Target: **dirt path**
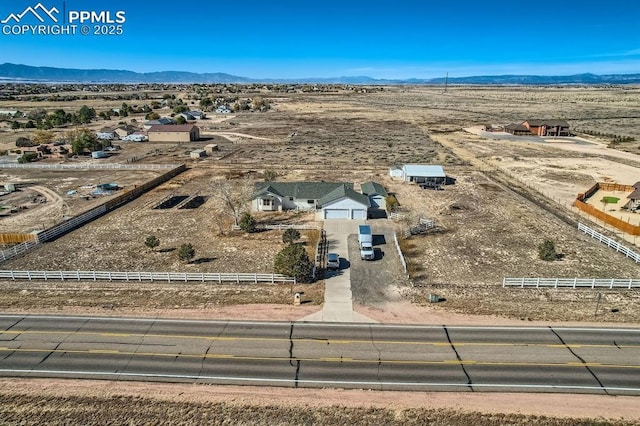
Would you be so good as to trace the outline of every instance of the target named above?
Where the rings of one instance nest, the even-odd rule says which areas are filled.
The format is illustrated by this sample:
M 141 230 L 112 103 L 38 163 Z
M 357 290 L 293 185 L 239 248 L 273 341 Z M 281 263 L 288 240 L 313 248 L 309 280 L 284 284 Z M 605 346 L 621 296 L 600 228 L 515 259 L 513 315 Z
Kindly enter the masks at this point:
M 65 202 L 58 194 L 51 190 L 42 186 L 31 186 L 27 188 L 44 196 L 47 201 L 32 209 L 20 211 L 20 212 L 2 220 L 0 230 L 7 232 L 17 232 L 23 230 L 43 229 L 53 225 L 61 220 L 68 210 Z
M 273 138 L 260 137 L 247 134 L 243 133 L 233 132 L 209 132 L 208 130 L 207 134 L 212 135 L 216 135 L 225 137 L 230 140 L 235 142 L 241 138 L 266 141 L 273 141 Z

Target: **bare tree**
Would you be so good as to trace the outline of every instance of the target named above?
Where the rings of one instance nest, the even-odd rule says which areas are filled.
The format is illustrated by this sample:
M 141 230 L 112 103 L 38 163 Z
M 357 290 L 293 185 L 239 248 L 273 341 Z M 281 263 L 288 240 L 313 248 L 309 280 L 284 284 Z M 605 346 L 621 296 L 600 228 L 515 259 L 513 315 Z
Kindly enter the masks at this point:
M 254 192 L 254 187 L 248 179 L 243 178 L 241 179 L 221 179 L 212 181 L 210 185 L 212 190 L 212 196 L 224 212 L 232 217 L 235 225 L 239 225 L 239 221 L 242 214 L 248 211 L 249 203 Z

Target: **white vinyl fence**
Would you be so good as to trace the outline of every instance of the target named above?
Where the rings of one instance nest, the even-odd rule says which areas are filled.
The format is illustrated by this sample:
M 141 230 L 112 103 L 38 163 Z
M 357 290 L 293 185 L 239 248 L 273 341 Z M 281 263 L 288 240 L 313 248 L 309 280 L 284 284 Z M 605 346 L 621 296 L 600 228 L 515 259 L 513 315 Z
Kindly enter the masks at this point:
M 192 273 L 170 272 L 133 272 L 111 271 L 32 271 L 10 270 L 0 270 L 0 279 L 23 280 L 54 280 L 63 281 L 67 280 L 84 281 L 117 281 L 162 282 L 210 282 L 221 283 L 225 282 L 246 283 L 296 283 L 295 278 L 277 274 L 237 273 Z
M 13 169 L 42 169 L 73 170 L 165 170 L 177 168 L 179 166 L 175 164 L 126 164 L 104 163 L 88 164 L 90 163 L 62 164 L 28 164 L 6 163 L 0 164 L 0 168 Z
M 606 288 L 610 289 L 619 288 L 629 289 L 636 288 L 640 288 L 640 279 L 602 279 L 580 278 L 503 278 L 503 287 L 538 288 L 544 287 L 561 288 Z
M 404 272 L 407 273 L 407 264 L 399 244 L 396 233 L 394 233 L 394 238 L 395 246 L 398 252 Z
M 637 263 L 640 262 L 640 254 L 633 251 L 627 247 L 605 236 L 586 226 L 581 223 L 578 223 L 578 229 L 588 235 L 595 239 L 596 239 L 619 252 L 632 259 Z

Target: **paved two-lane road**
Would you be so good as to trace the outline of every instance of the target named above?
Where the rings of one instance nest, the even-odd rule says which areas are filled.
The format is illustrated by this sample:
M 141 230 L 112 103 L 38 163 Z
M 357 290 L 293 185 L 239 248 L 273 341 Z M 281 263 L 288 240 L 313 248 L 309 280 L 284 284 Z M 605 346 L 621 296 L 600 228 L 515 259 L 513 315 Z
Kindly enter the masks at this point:
M 300 323 L 296 322 L 248 322 L 0 315 L 0 376 L 55 377 L 288 386 L 295 387 L 328 387 L 406 390 L 579 392 L 583 393 L 640 395 L 640 329 L 601 329 L 533 327 L 467 327 Z

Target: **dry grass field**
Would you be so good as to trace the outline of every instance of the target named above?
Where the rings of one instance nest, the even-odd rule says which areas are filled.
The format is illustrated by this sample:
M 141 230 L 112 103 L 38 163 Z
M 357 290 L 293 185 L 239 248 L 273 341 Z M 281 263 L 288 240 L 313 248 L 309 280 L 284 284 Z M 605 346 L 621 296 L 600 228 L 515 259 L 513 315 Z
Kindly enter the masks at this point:
M 411 276 L 395 292 L 416 307 L 428 305 L 429 295 L 435 293 L 446 300 L 423 311 L 440 314 L 481 315 L 485 318 L 524 322 L 545 321 L 599 324 L 640 323 L 640 296 L 637 291 L 607 290 L 502 289 L 501 283 L 504 276 L 635 278 L 640 272 L 639 265 L 582 234 L 569 224 L 576 215 L 570 204 L 576 195 L 600 180 L 630 184 L 640 180 L 640 142 L 619 143 L 607 149 L 610 137 L 590 137 L 585 132 L 640 138 L 640 87 L 450 87 L 445 94 L 440 87 L 387 87 L 367 93 L 338 88 L 332 93 L 260 93 L 272 101 L 272 110 L 217 117 L 198 123 L 206 140 L 190 144 L 120 143 L 122 151 L 103 162 L 187 163 L 189 170 L 125 206 L 25 255 L 2 264 L 2 269 L 43 269 L 162 270 L 198 272 L 272 272 L 274 256 L 282 246 L 281 231 L 247 234 L 232 231 L 219 236 L 212 180 L 245 175 L 258 182 L 266 170 L 276 171 L 279 180 L 315 180 L 361 182 L 375 179 L 398 197 L 405 219 L 390 223 L 400 230 L 423 217 L 436 220 L 438 230 L 403 242 Z M 0 393 L 0 417 L 5 424 L 123 423 L 300 424 L 579 424 L 633 424 L 622 420 L 582 419 L 587 415 L 573 412 L 573 418 L 515 413 L 485 402 L 482 409 L 468 409 L 457 403 L 444 404 L 456 410 L 370 404 L 370 396 L 355 397 L 351 405 L 295 408 L 278 404 L 176 399 L 172 388 L 170 402 L 114 390 L 111 394 L 63 395 L 13 390 Z M 206 285 L 188 284 L 0 282 L 0 311 L 154 316 L 225 315 L 232 319 L 296 319 L 315 311 L 323 300 L 323 283 L 299 286 Z M 126 187 L 155 177 L 153 172 L 63 172 L 17 171 L 0 168 L 0 180 L 25 184 L 14 204 L 26 202 L 45 191 L 52 191 L 46 203 L 32 203 L 13 217 L 0 219 L 0 229 L 5 232 L 26 232 L 80 212 L 102 200 L 67 197 L 66 193 L 88 183 L 116 182 Z M 492 139 L 463 130 L 469 127 L 522 121 L 531 118 L 566 119 L 577 133 L 594 143 L 567 141 L 519 141 Z M 456 182 L 438 192 L 390 180 L 388 166 L 404 163 L 442 164 Z M 122 101 L 105 101 L 97 93 L 67 104 L 45 101 L 0 101 L 0 109 L 64 108 L 73 111 L 86 104 L 99 111 L 121 106 Z M 199 194 L 205 203 L 193 209 L 154 209 L 162 199 Z M 545 239 L 553 239 L 562 258 L 553 263 L 539 260 L 536 247 Z M 0 127 L 0 149 L 13 149 L 16 137 L 33 134 L 29 130 L 12 131 L 5 122 Z M 194 162 L 187 152 L 208 143 L 219 143 L 220 153 Z M 196 260 L 187 266 L 177 259 L 176 248 L 189 241 L 196 248 Z M 309 215 L 279 215 L 257 218 L 264 221 L 313 222 Z M 300 311 L 291 311 L 291 291 L 302 291 L 305 304 Z M 147 235 L 157 235 L 162 245 L 153 253 L 143 245 Z M 190 105 L 198 104 L 187 87 L 173 91 Z M 119 119 L 92 123 L 91 130 L 118 123 Z M 394 311 L 394 321 L 403 322 L 403 311 Z M 595 311 L 597 294 L 603 294 L 597 315 Z M 384 311 L 384 304 L 365 308 Z M 616 236 L 592 223 L 597 230 Z M 426 314 L 419 321 L 432 322 Z M 303 233 L 303 243 L 311 238 Z

